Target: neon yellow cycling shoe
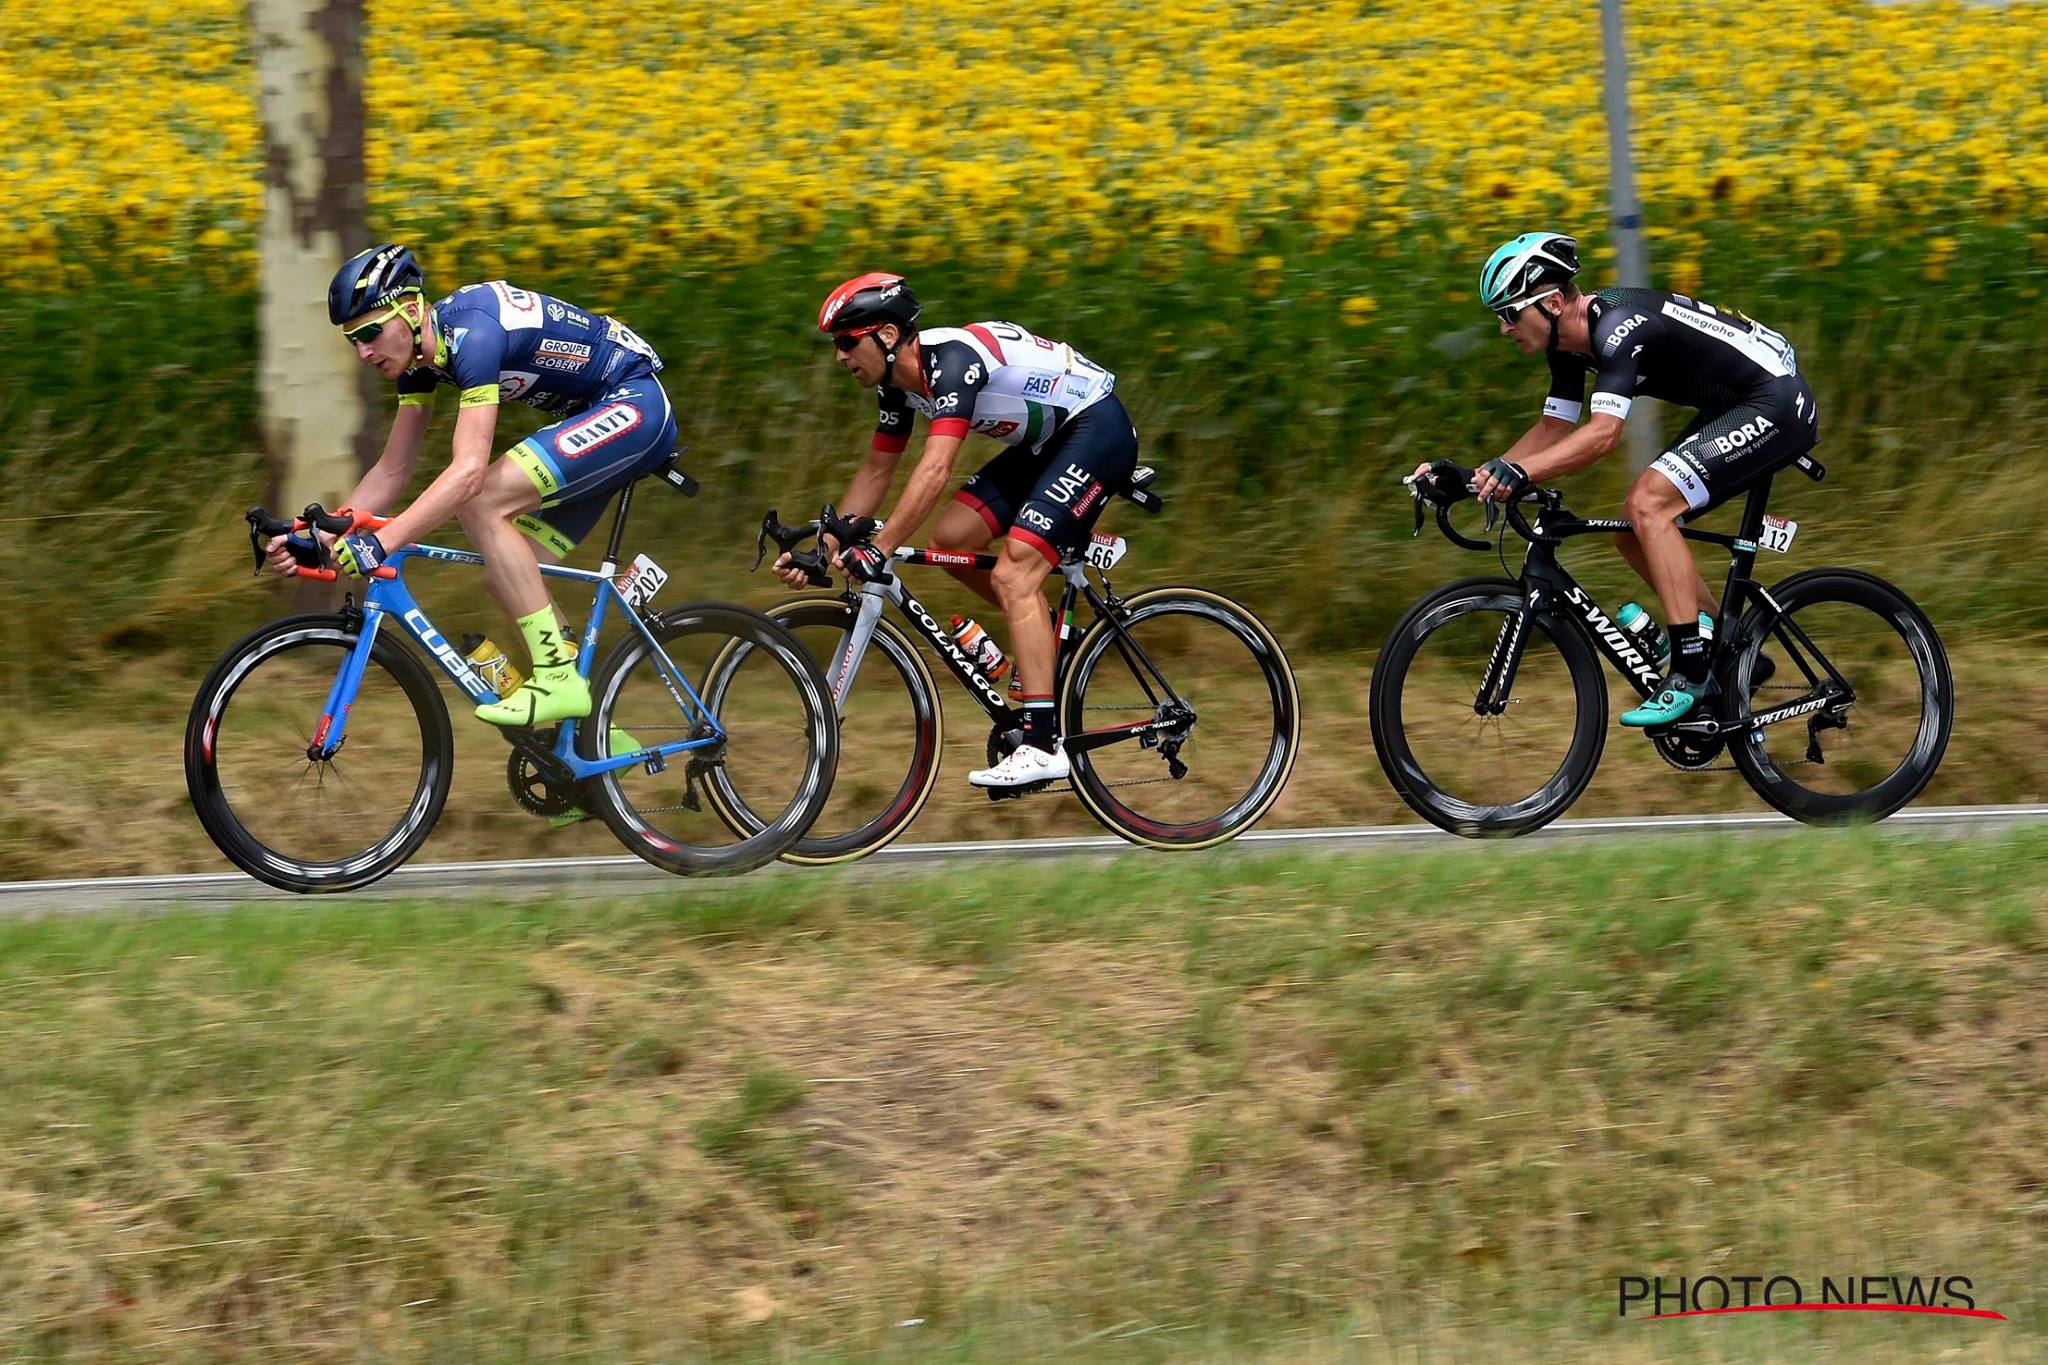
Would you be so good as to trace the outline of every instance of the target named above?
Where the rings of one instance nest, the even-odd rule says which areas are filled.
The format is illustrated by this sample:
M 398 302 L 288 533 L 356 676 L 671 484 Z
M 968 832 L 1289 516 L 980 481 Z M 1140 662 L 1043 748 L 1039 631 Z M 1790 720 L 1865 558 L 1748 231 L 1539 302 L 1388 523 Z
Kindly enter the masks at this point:
M 588 716 L 593 706 L 587 682 L 577 673 L 573 663 L 535 668 L 531 677 L 508 696 L 499 701 L 478 706 L 474 714 L 481 720 L 504 728 L 530 728 Z

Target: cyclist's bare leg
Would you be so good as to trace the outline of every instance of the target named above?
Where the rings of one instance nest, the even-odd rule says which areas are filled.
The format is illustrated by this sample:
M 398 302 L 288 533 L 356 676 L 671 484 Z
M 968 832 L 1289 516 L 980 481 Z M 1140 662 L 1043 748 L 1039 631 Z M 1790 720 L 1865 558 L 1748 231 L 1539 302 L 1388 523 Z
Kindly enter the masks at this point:
M 514 517 L 538 510 L 542 497 L 525 471 L 510 460 L 500 459 L 488 469 L 482 490 L 456 514 L 465 533 L 485 559 L 483 578 L 487 592 L 512 622 L 553 604 L 538 567 L 542 561 L 556 563 L 558 557 L 513 525 Z
M 978 553 L 985 550 L 993 537 L 993 532 L 980 515 L 966 504 L 955 501 L 941 507 L 928 542 L 931 549 L 955 553 Z M 983 599 L 1002 606 L 991 584 L 991 570 L 948 568 L 947 572 Z
M 1632 557 L 1625 548 L 1623 554 L 1658 595 L 1667 624 L 1690 623 L 1700 610 L 1711 614 L 1717 608 L 1678 528 L 1677 519 L 1689 510 L 1685 495 L 1655 468 L 1643 470 L 1628 493 L 1623 511 L 1635 528 L 1633 537 L 1617 536 L 1617 544 L 1632 538 L 1637 553 Z
M 1632 531 L 1616 533 L 1614 538 L 1617 549 L 1624 560 L 1646 584 L 1654 585 L 1650 576 L 1647 562 Z M 1703 576 L 1699 576 L 1696 583 L 1698 602 L 1697 610 L 1712 615 L 1719 610 L 1719 599 L 1715 597 Z
M 1053 567 L 1039 551 L 1016 539 L 1006 538 L 1000 551 L 998 564 L 990 576 L 995 596 L 1004 609 L 1021 686 L 1026 696 L 1049 696 L 1053 692 L 1056 662 L 1056 638 L 1041 586 Z

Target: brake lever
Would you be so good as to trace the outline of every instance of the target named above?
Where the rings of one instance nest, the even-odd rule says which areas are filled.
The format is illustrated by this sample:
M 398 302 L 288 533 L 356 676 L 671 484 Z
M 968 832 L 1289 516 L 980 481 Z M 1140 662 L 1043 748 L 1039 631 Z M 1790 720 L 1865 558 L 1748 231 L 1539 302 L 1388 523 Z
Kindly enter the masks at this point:
M 771 508 L 764 516 L 757 534 L 757 554 L 749 573 L 758 571 L 765 558 L 770 529 L 777 519 L 777 511 Z

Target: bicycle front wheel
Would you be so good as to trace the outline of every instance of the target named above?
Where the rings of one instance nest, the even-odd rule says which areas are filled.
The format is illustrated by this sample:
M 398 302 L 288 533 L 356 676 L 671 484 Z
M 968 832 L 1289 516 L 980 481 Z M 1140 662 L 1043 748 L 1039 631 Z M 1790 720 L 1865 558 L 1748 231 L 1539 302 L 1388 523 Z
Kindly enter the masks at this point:
M 1257 822 L 1281 795 L 1296 760 L 1300 736 L 1300 702 L 1293 671 L 1278 641 L 1256 616 L 1228 598 L 1197 588 L 1177 587 L 1143 591 L 1118 605 L 1115 619 L 1098 619 L 1076 648 L 1059 704 L 1075 792 L 1092 817 L 1132 843 L 1160 849 L 1197 849 L 1230 840 Z
M 620 746 L 650 747 L 676 741 L 697 741 L 698 747 L 600 774 L 584 783 L 610 829 L 636 855 L 677 875 L 730 875 L 754 869 L 790 849 L 815 820 L 830 796 L 837 763 L 837 729 L 824 679 L 793 636 L 755 611 L 727 604 L 690 604 L 660 614 L 647 622 L 659 651 L 636 628 L 618 643 L 593 679 L 593 713 L 577 739 L 585 757 L 602 757 Z M 714 788 L 750 816 L 736 823 Z
M 1462 579 L 1426 595 L 1399 620 L 1375 663 L 1369 702 L 1372 738 L 1381 766 L 1403 802 L 1436 826 L 1467 837 L 1520 835 L 1552 821 L 1577 799 L 1593 776 L 1605 743 L 1606 690 L 1596 657 L 1578 632 L 1546 615 L 1529 611 L 1522 589 L 1510 580 Z
M 446 708 L 426 667 L 399 643 L 379 635 L 358 691 L 346 710 L 341 746 L 325 761 L 310 758 L 323 700 L 359 639 L 337 614 L 291 617 L 262 627 L 231 648 L 205 676 L 190 712 L 184 747 L 188 791 L 203 828 L 232 863 L 262 881 L 298 893 L 345 891 L 367 885 L 398 867 L 425 841 L 445 804 L 452 776 L 453 740 Z
M 1746 618 L 1734 668 L 1733 695 L 1747 697 L 1750 716 L 1792 713 L 1729 743 L 1737 767 L 1762 798 L 1780 812 L 1807 823 L 1832 824 L 1885 819 L 1921 793 L 1938 768 L 1951 732 L 1955 701 L 1948 659 L 1930 621 L 1909 598 L 1885 581 L 1851 569 L 1821 569 L 1797 575 L 1769 589 L 1775 609 L 1763 608 Z M 1752 692 L 1750 682 L 1766 653 L 1776 665 L 1771 681 Z
M 943 746 L 943 716 L 937 685 L 925 660 L 909 637 L 885 618 L 879 619 L 853 685 L 838 705 L 840 764 L 829 801 L 803 838 L 781 857 L 788 863 L 811 866 L 855 861 L 888 845 L 910 826 L 929 798 L 936 783 Z M 798 598 L 771 607 L 766 615 L 793 635 L 829 680 L 855 623 L 859 605 L 839 598 Z M 721 772 L 712 776 L 711 795 L 736 828 L 758 827 L 763 821 Z M 713 702 L 737 684 L 747 658 L 745 646 L 736 646 L 715 666 L 706 699 Z

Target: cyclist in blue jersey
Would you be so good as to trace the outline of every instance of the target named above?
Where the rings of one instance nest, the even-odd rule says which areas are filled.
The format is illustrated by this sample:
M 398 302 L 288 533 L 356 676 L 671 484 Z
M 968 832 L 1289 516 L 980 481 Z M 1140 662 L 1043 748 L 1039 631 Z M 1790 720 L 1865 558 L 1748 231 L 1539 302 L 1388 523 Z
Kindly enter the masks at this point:
M 469 285 L 429 305 L 421 269 L 407 247 L 385 243 L 344 262 L 329 287 L 328 314 L 362 361 L 395 382 L 399 406 L 381 456 L 343 503 L 360 510 L 386 509 L 401 494 L 421 453 L 435 390 L 445 384 L 459 392 L 450 466 L 380 530 L 347 535 L 332 546 L 335 563 L 352 577 L 365 578 L 390 554 L 455 518 L 485 559 L 484 580 L 490 595 L 517 625 L 531 655 L 532 676 L 509 696 L 477 708 L 478 718 L 503 727 L 528 727 L 588 716 L 592 701 L 539 570 L 541 557 L 556 563 L 595 525 L 614 489 L 657 468 L 673 447 L 677 424 L 658 377 L 663 362 L 639 336 L 612 318 L 500 281 Z M 499 404 L 514 398 L 558 417 L 491 463 Z M 281 536 L 270 543 L 270 563 L 282 572 L 293 562 Z
M 1720 505 L 1811 450 L 1819 435 L 1817 407 L 1787 339 L 1741 312 L 1665 291 L 1618 287 L 1583 293 L 1574 282 L 1580 270 L 1575 239 L 1555 232 L 1522 233 L 1497 249 L 1481 270 L 1480 299 L 1498 317 L 1500 331 L 1526 355 L 1545 355 L 1552 380 L 1542 414 L 1509 450 L 1477 471 L 1474 488 L 1480 500 L 1512 498 L 1530 486 L 1588 466 L 1617 447 L 1634 399 L 1645 395 L 1696 409 L 1696 416 L 1666 451 L 1634 480 L 1622 509 L 1634 528 L 1615 537 L 1624 559 L 1651 586 L 1664 608 L 1672 647 L 1669 671 L 1657 693 L 1619 718 L 1624 725 L 1640 727 L 1672 723 L 1686 716 L 1714 687 L 1706 669 L 1718 601 L 1700 574 L 1678 528 L 1682 519 Z M 1594 375 L 1590 401 L 1584 401 L 1587 374 Z

